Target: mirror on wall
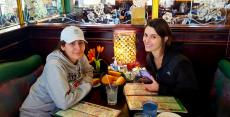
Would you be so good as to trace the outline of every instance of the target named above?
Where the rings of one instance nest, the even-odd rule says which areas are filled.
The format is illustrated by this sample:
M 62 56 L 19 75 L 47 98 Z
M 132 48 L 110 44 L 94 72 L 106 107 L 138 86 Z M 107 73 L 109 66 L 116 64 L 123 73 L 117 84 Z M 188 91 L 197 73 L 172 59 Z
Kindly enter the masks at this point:
M 159 5 L 159 17 L 163 18 L 164 19 L 170 24 L 190 24 L 188 25 L 195 24 L 227 24 L 228 20 L 228 12 L 230 8 L 230 5 L 228 0 L 160 0 Z
M 152 8 L 155 7 L 151 5 L 153 0 L 20 0 L 22 5 L 22 9 L 24 21 L 26 23 L 42 22 L 43 23 L 63 23 L 72 24 L 70 23 L 79 24 L 130 24 L 132 17 L 132 8 L 138 7 L 133 3 L 141 4 L 145 4 L 145 20 L 152 19 Z M 230 24 L 229 15 L 230 4 L 229 0 L 159 0 L 158 11 L 158 17 L 165 19 L 169 24 L 195 25 L 203 24 L 215 24 L 213 25 L 222 24 Z M 19 19 L 17 2 L 18 0 L 0 0 L 0 27 L 1 29 L 19 24 Z
M 86 24 L 125 24 L 130 23 L 130 21 L 131 15 L 129 11 L 131 6 L 132 6 L 132 0 L 128 0 L 124 1 L 120 0 L 119 1 L 115 0 L 95 0 L 88 2 L 86 1 L 88 0 L 77 0 L 77 4 L 75 4 L 74 8 L 73 8 L 71 13 L 76 13 L 76 15 L 80 17 L 77 17 L 82 19 L 80 21 Z
M 72 23 L 93 24 L 130 24 L 131 22 L 131 8 L 136 6 L 133 5 L 133 0 L 64 0 L 64 8 L 62 13 L 59 12 L 60 11 L 57 7 L 60 16 L 60 17 L 43 21 L 45 23 Z M 152 0 L 145 0 L 147 1 L 143 4 L 146 4 L 146 14 L 150 14 L 151 15 L 146 15 L 146 19 L 151 18 L 151 16 Z M 135 0 L 138 1 L 143 2 L 143 0 Z M 59 5 L 58 0 L 57 1 L 57 6 Z
M 22 0 L 22 4 L 24 20 L 26 23 L 30 23 L 47 18 L 55 16 L 63 13 L 62 6 L 62 0 Z
M 102 24 L 100 23 L 107 24 L 130 24 L 131 22 L 131 11 L 132 7 L 137 7 L 133 5 L 133 0 L 89 0 L 91 2 L 88 2 L 88 0 L 74 0 L 76 1 L 72 1 L 71 5 L 71 7 L 72 5 L 70 14 L 77 16 L 77 19 L 74 20 L 76 20 L 86 24 Z M 145 14 L 149 14 L 151 15 L 146 15 L 146 19 L 151 18 L 152 0 L 145 0 L 146 10 L 147 13 Z M 135 0 L 138 1 L 143 4 L 143 0 Z
M 12 26 L 18 25 L 19 23 L 19 19 L 17 13 L 17 4 L 16 0 L 0 0 L 0 29 L 2 29 Z
M 202 24 L 229 24 L 228 17 L 228 12 L 230 8 L 229 0 L 159 0 L 159 4 L 158 15 L 159 17 L 164 19 L 170 24 L 181 24 L 185 25 Z M 133 2 L 141 3 L 145 2 L 145 9 L 146 19 L 152 19 L 152 6 L 152 0 L 92 0 L 89 2 L 86 0 L 72 0 L 71 6 L 71 10 L 66 13 L 77 17 L 73 19 L 82 23 L 99 24 L 103 23 L 104 24 L 127 24 L 131 23 L 130 20 L 132 16 L 131 11 L 132 7 L 134 6 Z

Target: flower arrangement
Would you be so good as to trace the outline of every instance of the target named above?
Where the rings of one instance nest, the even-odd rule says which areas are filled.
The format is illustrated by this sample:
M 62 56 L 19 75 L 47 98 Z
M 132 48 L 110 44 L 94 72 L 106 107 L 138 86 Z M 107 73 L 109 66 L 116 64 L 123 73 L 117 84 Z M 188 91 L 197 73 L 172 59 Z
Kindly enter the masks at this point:
M 95 48 L 89 50 L 87 56 L 89 60 L 89 62 L 91 65 L 93 61 L 95 64 L 95 69 L 94 69 L 96 73 L 100 73 L 101 71 L 101 65 L 100 61 L 103 60 L 99 58 L 101 52 L 102 53 L 104 51 L 104 47 L 99 45 L 99 46 L 96 47 L 97 53 L 97 57 L 96 54 Z

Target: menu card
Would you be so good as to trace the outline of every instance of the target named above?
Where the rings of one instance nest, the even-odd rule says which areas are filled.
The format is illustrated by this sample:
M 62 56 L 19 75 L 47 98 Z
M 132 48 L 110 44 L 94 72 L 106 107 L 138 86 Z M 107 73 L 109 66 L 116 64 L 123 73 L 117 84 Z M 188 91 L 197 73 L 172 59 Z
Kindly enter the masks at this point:
M 158 96 L 157 92 L 152 92 L 145 90 L 143 84 L 141 83 L 126 83 L 126 85 L 124 87 L 124 95 L 126 96 L 126 100 L 129 108 L 131 110 L 142 110 L 143 108 L 142 104 L 143 105 L 146 101 L 150 101 L 149 100 L 154 102 L 157 103 L 158 107 L 158 112 L 166 112 L 164 111 L 172 112 L 176 112 L 187 113 L 187 111 L 185 107 L 184 107 L 180 101 L 172 96 Z
M 179 100 L 171 96 L 126 96 L 127 103 L 130 110 L 142 110 L 143 108 L 142 104 L 143 105 L 146 101 L 150 101 L 149 100 L 154 102 L 157 103 L 158 107 L 158 112 L 176 112 L 187 113 L 187 110 L 186 109 Z
M 157 95 L 157 92 L 152 92 L 145 90 L 143 86 L 142 85 L 144 84 L 140 83 L 126 83 L 126 85 L 124 87 L 124 95 L 130 95 L 128 96 L 133 95 Z
M 95 104 L 87 102 L 81 101 L 83 102 L 80 102 L 74 106 L 67 110 L 61 110 L 55 113 L 55 116 L 72 117 L 76 116 L 83 117 L 87 116 L 88 117 L 117 117 L 120 113 L 122 111 L 114 109 L 103 106 L 102 106 Z

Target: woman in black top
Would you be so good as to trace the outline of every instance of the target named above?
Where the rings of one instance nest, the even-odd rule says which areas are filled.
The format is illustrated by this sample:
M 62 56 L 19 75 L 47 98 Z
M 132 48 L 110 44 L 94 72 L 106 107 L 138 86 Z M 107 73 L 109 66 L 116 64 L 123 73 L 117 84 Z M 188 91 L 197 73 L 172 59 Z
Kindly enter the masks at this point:
M 197 84 L 195 76 L 193 70 L 191 62 L 187 58 L 171 47 L 172 33 L 166 21 L 162 19 L 154 19 L 149 21 L 144 31 L 143 41 L 144 43 L 146 53 L 147 51 L 146 62 L 146 67 L 147 71 L 151 74 L 151 78 L 153 82 L 150 84 L 144 84 L 145 90 L 158 92 L 159 95 L 166 95 L 173 96 L 180 99 L 185 106 L 189 112 L 194 113 L 194 109 L 195 103 L 194 97 L 196 96 L 197 89 Z

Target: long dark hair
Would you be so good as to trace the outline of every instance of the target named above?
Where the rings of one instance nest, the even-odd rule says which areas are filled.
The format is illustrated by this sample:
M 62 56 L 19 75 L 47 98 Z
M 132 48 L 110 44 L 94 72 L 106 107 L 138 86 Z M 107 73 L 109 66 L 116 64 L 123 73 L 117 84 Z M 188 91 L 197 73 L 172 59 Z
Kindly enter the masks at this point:
M 166 37 L 168 37 L 168 39 L 165 45 L 164 45 L 163 45 L 165 50 L 164 51 L 164 52 L 168 50 L 167 49 L 171 46 L 172 34 L 171 30 L 168 24 L 165 20 L 160 18 L 155 18 L 157 19 L 153 19 L 148 22 L 145 28 L 148 26 L 149 26 L 155 29 L 156 33 L 160 36 L 163 43 L 164 44 L 165 38 Z M 154 57 L 151 52 L 147 52 L 146 61 L 146 68 L 154 78 L 158 77 L 156 75 L 157 69 L 154 62 Z
M 149 21 L 146 26 L 146 27 L 149 26 L 153 28 L 154 28 L 157 33 L 161 38 L 163 41 L 164 37 L 168 37 L 168 39 L 166 43 L 166 46 L 170 46 L 171 44 L 172 37 L 172 33 L 170 28 L 168 24 L 165 20 L 160 18 L 156 18 L 156 19 L 149 20 Z

